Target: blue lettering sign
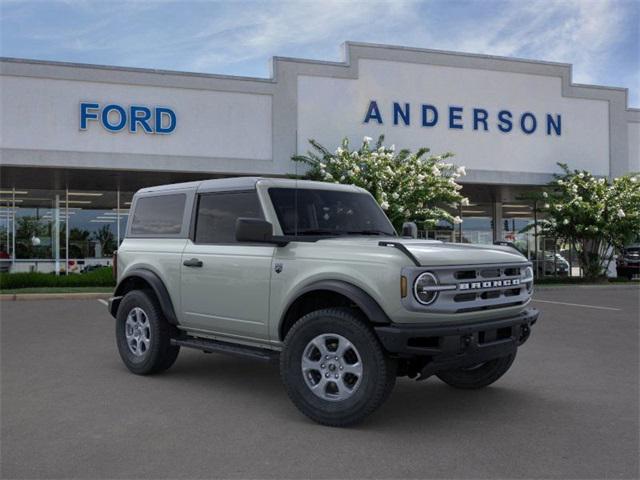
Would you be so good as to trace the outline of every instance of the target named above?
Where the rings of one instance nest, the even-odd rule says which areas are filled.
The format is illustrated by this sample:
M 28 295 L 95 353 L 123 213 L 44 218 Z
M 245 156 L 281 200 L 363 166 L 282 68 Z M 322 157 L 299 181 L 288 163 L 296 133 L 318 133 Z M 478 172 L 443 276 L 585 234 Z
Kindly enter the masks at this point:
M 498 114 L 498 129 L 502 132 L 507 133 L 511 131 L 513 127 L 512 120 L 512 113 L 507 110 L 501 110 Z
M 487 117 L 488 119 L 488 113 L 485 109 L 477 108 L 473 108 L 473 129 L 478 131 L 478 124 L 482 122 L 484 131 L 488 131 Z
M 150 134 L 169 134 L 176 130 L 177 123 L 176 114 L 171 108 L 158 106 L 152 107 L 137 105 L 126 107 L 116 104 L 109 104 L 103 107 L 99 103 L 89 102 L 81 102 L 80 107 L 80 130 L 87 130 L 90 121 L 99 121 L 103 128 L 111 132 L 118 132 L 128 127 L 129 132 L 135 134 L 140 130 Z
M 551 129 L 553 128 L 554 131 L 557 136 L 561 136 L 561 116 L 560 114 L 556 114 L 556 118 L 555 122 L 551 114 L 547 114 L 546 116 L 547 120 L 547 135 L 551 135 Z
M 99 109 L 99 104 L 95 103 L 80 103 L 80 130 L 87 130 L 87 124 L 88 120 L 95 120 L 99 117 L 94 111 Z
M 448 108 L 448 123 L 446 119 L 442 127 L 448 126 L 449 129 L 464 130 L 465 124 L 474 131 L 491 132 L 490 125 L 504 133 L 509 133 L 517 129 L 526 135 L 531 135 L 537 132 L 538 122 L 537 115 L 529 111 L 515 112 L 505 109 L 494 111 L 479 107 L 469 107 L 469 115 L 464 113 L 467 107 L 451 105 Z M 546 125 L 546 136 L 562 136 L 562 114 L 545 113 L 540 125 L 540 131 L 537 135 L 544 135 L 543 131 Z M 407 102 L 391 102 L 390 106 L 393 113 L 393 125 L 411 126 L 411 104 Z M 439 121 L 439 111 L 437 105 L 422 103 L 420 107 L 420 117 L 419 126 L 428 128 L 437 126 Z M 384 122 L 377 100 L 370 100 L 364 119 L 364 123 L 371 123 L 372 120 L 381 126 Z M 90 104 L 82 114 L 83 122 L 93 119 L 95 104 Z
M 153 129 L 148 123 L 152 116 L 151 111 L 148 107 L 142 106 L 138 106 L 132 105 L 130 108 L 131 117 L 129 129 L 130 133 L 136 133 L 138 124 L 142 127 L 145 133 L 153 133 Z
M 404 111 L 401 107 L 399 103 L 393 102 L 393 113 L 394 119 L 393 121 L 394 125 L 398 125 L 399 121 L 399 117 L 401 117 L 405 125 L 410 125 L 410 108 L 409 103 L 405 103 Z
M 463 107 L 451 106 L 449 108 L 449 129 L 463 129 L 462 123 L 456 123 L 456 121 L 462 120 Z
M 127 122 L 127 116 L 125 111 L 120 105 L 110 104 L 105 107 L 102 111 L 101 119 L 103 127 L 110 131 L 115 132 L 122 130 L 125 126 Z M 114 124 L 110 123 L 109 115 L 112 111 L 117 112 L 118 118 L 119 118 L 118 122 Z
M 170 134 L 175 130 L 176 126 L 176 116 L 174 112 L 170 109 L 165 107 L 157 107 L 155 110 L 155 125 L 156 133 L 161 134 Z M 167 123 L 164 122 L 163 118 L 169 118 Z
M 536 131 L 537 126 L 537 122 L 536 118 L 531 112 L 526 112 L 521 115 L 520 121 L 520 125 L 522 130 L 525 134 L 531 134 Z M 528 128 L 526 120 L 531 119 L 530 125 Z
M 438 121 L 438 111 L 436 107 L 432 105 L 424 104 L 422 106 L 422 127 L 432 127 L 436 125 Z M 429 113 L 431 113 L 431 119 L 429 119 Z
M 375 119 L 379 124 L 383 124 L 382 118 L 376 101 L 370 101 L 369 107 L 365 116 L 364 123 L 369 123 L 370 119 Z

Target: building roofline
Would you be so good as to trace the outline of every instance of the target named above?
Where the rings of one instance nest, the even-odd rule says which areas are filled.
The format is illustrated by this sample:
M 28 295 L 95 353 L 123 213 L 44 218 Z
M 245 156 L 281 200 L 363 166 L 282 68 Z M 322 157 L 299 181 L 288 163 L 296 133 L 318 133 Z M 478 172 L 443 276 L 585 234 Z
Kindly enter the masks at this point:
M 628 88 L 624 87 L 574 83 L 572 79 L 573 75 L 573 64 L 567 63 L 555 62 L 522 58 L 463 52 L 362 42 L 347 41 L 342 44 L 343 50 L 343 61 L 330 61 L 281 56 L 274 56 L 270 58 L 271 74 L 269 78 L 217 74 L 146 68 L 105 65 L 8 57 L 0 57 L 0 62 L 28 65 L 27 64 L 99 70 L 107 70 L 146 74 L 154 74 L 166 76 L 180 76 L 206 79 L 233 80 L 245 82 L 256 82 L 264 84 L 273 84 L 278 82 L 277 63 L 290 63 L 348 68 L 352 67 L 352 50 L 356 48 L 406 52 L 427 55 L 441 55 L 445 57 L 465 58 L 498 62 L 506 62 L 514 64 L 526 64 L 536 66 L 543 66 L 565 70 L 568 74 L 568 82 L 570 87 L 615 91 L 625 93 L 625 110 L 634 112 L 637 108 L 628 106 Z M 369 58 L 365 55 L 355 58 Z

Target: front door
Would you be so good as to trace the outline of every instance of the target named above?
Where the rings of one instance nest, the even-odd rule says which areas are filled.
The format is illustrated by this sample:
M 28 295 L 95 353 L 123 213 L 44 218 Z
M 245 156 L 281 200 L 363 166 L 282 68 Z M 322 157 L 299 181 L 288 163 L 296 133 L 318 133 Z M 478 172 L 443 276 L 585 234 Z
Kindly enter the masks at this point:
M 263 341 L 268 340 L 268 322 L 270 283 L 274 246 L 239 243 L 235 242 L 235 222 L 238 217 L 262 218 L 262 211 L 255 191 L 244 192 L 221 192 L 200 194 L 197 207 L 195 233 L 192 240 L 188 241 L 182 255 L 181 322 L 186 328 L 221 337 L 229 337 Z

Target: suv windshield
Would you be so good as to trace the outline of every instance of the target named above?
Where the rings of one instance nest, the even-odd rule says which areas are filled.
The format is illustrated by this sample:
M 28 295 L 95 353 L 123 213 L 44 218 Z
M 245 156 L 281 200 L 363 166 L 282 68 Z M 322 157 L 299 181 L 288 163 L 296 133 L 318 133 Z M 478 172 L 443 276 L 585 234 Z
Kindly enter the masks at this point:
M 269 188 L 269 194 L 284 235 L 372 235 L 395 236 L 395 231 L 381 209 L 372 197 L 363 193 L 329 190 L 284 188 Z

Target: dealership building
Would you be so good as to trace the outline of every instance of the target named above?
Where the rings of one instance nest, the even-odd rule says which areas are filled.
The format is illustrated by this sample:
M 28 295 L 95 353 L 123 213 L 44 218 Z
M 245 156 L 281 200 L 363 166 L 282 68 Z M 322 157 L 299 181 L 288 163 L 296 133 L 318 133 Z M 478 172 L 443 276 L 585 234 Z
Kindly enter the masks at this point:
M 106 261 L 123 236 L 133 193 L 141 187 L 200 179 L 243 175 L 280 176 L 305 173 L 302 165 L 291 161 L 293 155 L 307 152 L 311 138 L 334 150 L 345 136 L 358 146 L 364 136 L 385 135 L 385 143 L 401 148 L 429 147 L 434 154 L 454 152 L 454 163 L 466 166 L 467 175 L 460 180 L 471 204 L 455 210 L 463 219 L 462 225 L 443 225 L 422 235 L 445 240 L 486 243 L 502 240 L 519 242 L 528 253 L 541 247 L 522 229 L 534 219 L 534 204 L 526 197 L 552 179 L 559 161 L 607 178 L 640 170 L 640 110 L 628 107 L 626 88 L 574 84 L 569 64 L 349 42 L 344 45 L 344 62 L 333 62 L 273 57 L 271 78 L 254 78 L 5 58 L 0 60 L 0 253 L 13 270 L 70 271 Z

